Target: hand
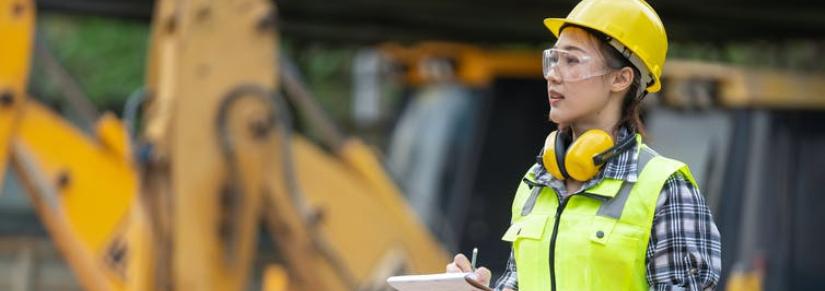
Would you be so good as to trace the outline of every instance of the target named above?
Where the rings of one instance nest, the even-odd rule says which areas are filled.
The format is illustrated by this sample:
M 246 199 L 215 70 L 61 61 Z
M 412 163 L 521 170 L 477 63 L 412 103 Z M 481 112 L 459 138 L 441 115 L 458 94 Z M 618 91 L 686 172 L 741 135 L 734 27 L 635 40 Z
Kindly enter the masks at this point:
M 454 258 L 453 262 L 446 265 L 446 273 L 473 273 L 472 269 L 471 264 L 467 257 L 462 254 L 457 254 Z M 476 281 L 480 283 L 485 286 L 489 286 L 491 276 L 491 272 L 487 268 L 483 267 L 478 267 L 474 273 Z

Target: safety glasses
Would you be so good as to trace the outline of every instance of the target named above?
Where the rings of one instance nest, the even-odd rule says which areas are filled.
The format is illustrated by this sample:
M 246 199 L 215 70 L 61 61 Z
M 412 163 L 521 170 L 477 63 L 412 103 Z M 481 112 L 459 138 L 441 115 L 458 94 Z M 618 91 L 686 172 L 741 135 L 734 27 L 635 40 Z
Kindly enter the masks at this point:
M 543 51 L 543 74 L 545 79 L 549 79 L 551 74 L 555 72 L 562 82 L 574 82 L 608 74 L 609 70 L 602 68 L 597 68 L 597 64 L 592 61 L 592 57 L 582 53 L 575 52 L 554 48 L 550 48 Z

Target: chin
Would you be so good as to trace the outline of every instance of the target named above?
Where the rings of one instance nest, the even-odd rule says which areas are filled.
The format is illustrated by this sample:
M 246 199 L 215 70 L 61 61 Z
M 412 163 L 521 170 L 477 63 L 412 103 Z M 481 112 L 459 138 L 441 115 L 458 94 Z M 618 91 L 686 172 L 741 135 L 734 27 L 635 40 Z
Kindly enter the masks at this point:
M 570 119 L 561 112 L 557 112 L 556 110 L 551 110 L 548 116 L 549 121 L 554 122 L 552 123 L 561 124 L 570 123 Z

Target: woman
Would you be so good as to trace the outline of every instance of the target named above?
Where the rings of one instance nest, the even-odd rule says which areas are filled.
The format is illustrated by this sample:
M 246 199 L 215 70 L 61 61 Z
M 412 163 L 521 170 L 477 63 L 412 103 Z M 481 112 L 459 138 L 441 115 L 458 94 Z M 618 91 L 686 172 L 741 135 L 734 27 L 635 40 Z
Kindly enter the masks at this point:
M 549 119 L 558 125 L 559 130 L 549 135 L 537 163 L 527 172 L 517 190 L 512 208 L 511 226 L 502 238 L 514 246 L 507 270 L 493 287 L 498 290 L 697 290 L 715 289 L 721 269 L 721 250 L 720 235 L 702 195 L 685 164 L 659 155 L 642 143 L 643 126 L 639 117 L 639 104 L 646 94 L 658 91 L 667 48 L 667 38 L 660 19 L 648 4 L 640 0 L 584 0 L 564 19 L 547 19 L 543 22 L 558 39 L 554 46 L 544 52 L 544 75 L 547 81 L 550 110 Z M 448 272 L 471 272 L 471 267 L 466 257 L 460 254 L 446 267 Z M 480 267 L 476 272 L 477 281 L 489 285 L 490 271 Z

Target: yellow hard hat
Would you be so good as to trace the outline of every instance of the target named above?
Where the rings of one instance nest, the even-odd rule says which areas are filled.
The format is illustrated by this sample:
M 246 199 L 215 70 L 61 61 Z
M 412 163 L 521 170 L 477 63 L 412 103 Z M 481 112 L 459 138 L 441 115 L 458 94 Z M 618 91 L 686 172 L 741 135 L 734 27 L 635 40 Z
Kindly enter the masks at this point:
M 596 30 L 602 32 L 610 38 L 611 45 L 615 47 L 637 67 L 642 73 L 642 80 L 647 92 L 651 93 L 658 92 L 661 87 L 660 78 L 664 64 L 668 45 L 665 29 L 659 17 L 649 4 L 642 0 L 583 0 L 574 8 L 566 18 L 548 18 L 544 20 L 544 25 L 558 38 L 561 29 L 566 23 Z

